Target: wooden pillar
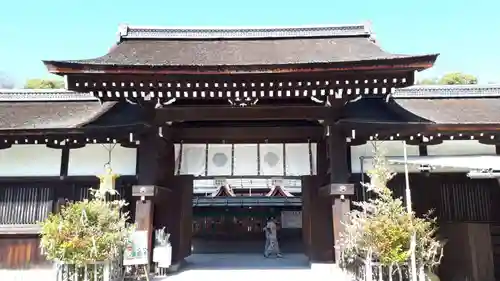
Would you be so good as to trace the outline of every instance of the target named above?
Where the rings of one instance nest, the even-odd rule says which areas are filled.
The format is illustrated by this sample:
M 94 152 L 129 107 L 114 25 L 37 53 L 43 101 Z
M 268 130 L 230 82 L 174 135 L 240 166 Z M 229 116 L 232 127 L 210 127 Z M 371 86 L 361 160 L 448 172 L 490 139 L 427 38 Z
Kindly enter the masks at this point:
M 329 166 L 327 183 L 321 188 L 320 193 L 328 199 L 330 205 L 331 223 L 329 224 L 332 230 L 331 248 L 334 253 L 333 260 L 339 262 L 341 250 L 335 247 L 336 242 L 339 240 L 344 229 L 343 223 L 347 218 L 346 213 L 350 211 L 350 200 L 349 196 L 354 195 L 354 185 L 349 183 L 350 171 L 348 157 L 350 157 L 347 143 L 345 138 L 337 128 L 330 126 L 326 137 L 326 141 L 328 149 L 328 162 Z
M 321 196 L 320 192 L 320 188 L 327 180 L 327 170 L 328 166 L 327 157 L 327 149 L 326 142 L 322 141 L 317 144 L 317 176 L 306 176 L 302 177 L 303 218 L 303 233 L 306 252 L 311 262 L 331 262 L 333 259 L 333 249 L 331 246 L 333 242 L 332 225 L 332 220 L 331 203 L 330 198 Z
M 153 130 L 141 136 L 138 151 L 137 185 L 133 187 L 132 195 L 136 198 L 135 207 L 135 221 L 137 230 L 147 231 L 149 239 L 148 250 L 152 255 L 154 229 L 161 225 L 167 224 L 164 216 L 160 216 L 155 220 L 155 210 L 160 206 L 165 206 L 163 200 L 168 196 L 168 192 L 165 187 L 169 178 L 172 179 L 175 163 L 175 155 L 173 143 L 159 136 L 157 131 Z
M 310 210 L 311 206 L 310 193 L 311 189 L 310 186 L 314 183 L 309 181 L 312 176 L 304 176 L 301 179 L 302 194 L 301 192 L 302 200 L 302 235 L 305 255 L 310 258 L 311 238 L 311 214 Z
M 166 208 L 166 212 L 156 213 L 156 216 L 164 216 L 167 220 L 166 229 L 171 235 L 170 239 L 172 246 L 172 264 L 180 264 L 185 258 L 191 254 L 192 224 L 193 183 L 194 177 L 191 175 L 182 175 L 180 176 L 176 176 L 170 181 L 168 186 L 169 188 L 168 200 L 162 203 Z

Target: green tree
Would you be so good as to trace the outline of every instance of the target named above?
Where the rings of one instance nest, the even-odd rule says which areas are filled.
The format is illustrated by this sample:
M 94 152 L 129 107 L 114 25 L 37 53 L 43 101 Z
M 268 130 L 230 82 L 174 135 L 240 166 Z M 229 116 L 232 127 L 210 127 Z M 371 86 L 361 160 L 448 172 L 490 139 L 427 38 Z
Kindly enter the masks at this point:
M 412 235 L 416 233 L 416 242 L 415 255 L 418 266 L 430 270 L 440 264 L 444 242 L 436 237 L 437 229 L 435 218 L 428 215 L 419 218 L 413 212 L 409 215 L 401 198 L 395 198 L 387 185 L 394 175 L 383 153 L 375 146 L 375 156 L 373 160 L 373 169 L 369 171 L 370 183 L 362 183 L 373 196 L 373 198 L 360 202 L 353 202 L 357 208 L 348 213 L 348 218 L 345 224 L 345 230 L 338 246 L 343 250 L 343 261 L 347 266 L 359 259 L 370 259 L 387 266 L 405 264 L 410 259 L 410 243 Z
M 64 89 L 65 86 L 64 81 L 58 80 L 42 79 L 35 78 L 31 79 L 28 79 L 25 84 L 24 88 L 27 89 Z
M 453 73 L 448 73 L 443 76 L 440 78 L 428 78 L 418 81 L 417 84 L 424 85 L 464 85 L 477 84 L 478 82 L 478 78 L 473 75 L 463 73 L 459 72 L 451 72 Z
M 460 85 L 477 84 L 479 80 L 475 76 L 458 72 L 452 72 L 454 73 L 449 73 L 445 75 L 440 79 L 440 83 L 438 84 L 449 85 Z

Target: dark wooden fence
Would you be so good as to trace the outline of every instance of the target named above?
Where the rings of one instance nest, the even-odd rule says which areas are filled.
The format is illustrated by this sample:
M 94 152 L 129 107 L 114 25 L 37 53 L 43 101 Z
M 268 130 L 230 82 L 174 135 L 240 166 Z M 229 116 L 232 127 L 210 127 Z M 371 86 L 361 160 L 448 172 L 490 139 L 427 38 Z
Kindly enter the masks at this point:
M 427 175 L 420 173 L 418 174 L 410 174 L 410 183 L 411 193 L 414 211 L 420 215 L 427 213 L 432 209 L 439 222 L 466 222 L 489 223 L 496 223 L 500 222 L 499 212 L 495 208 L 500 202 L 500 187 L 497 179 L 470 179 L 465 174 L 459 173 L 433 174 Z M 395 196 L 405 198 L 405 179 L 403 174 L 398 174 L 389 182 L 389 186 L 393 191 Z M 354 201 L 361 201 L 365 198 L 369 198 L 372 194 L 364 192 L 362 185 L 357 183 Z M 351 179 L 354 182 L 359 183 L 361 180 L 361 174 L 354 174 Z M 369 177 L 365 176 L 365 182 Z
M 62 181 L 57 177 L 52 180 L 27 178 L 10 182 L 0 180 L 0 268 L 20 268 L 44 266 L 48 265 L 39 249 L 39 228 L 36 223 L 44 220 L 56 207 L 58 199 L 63 198 L 72 201 L 77 201 L 89 198 L 89 189 L 98 187 L 98 178 L 91 177 L 74 179 L 67 179 Z M 131 196 L 131 186 L 135 181 L 135 177 L 126 177 L 119 180 L 116 186 L 120 197 L 130 202 Z M 131 212 L 133 204 L 128 208 Z

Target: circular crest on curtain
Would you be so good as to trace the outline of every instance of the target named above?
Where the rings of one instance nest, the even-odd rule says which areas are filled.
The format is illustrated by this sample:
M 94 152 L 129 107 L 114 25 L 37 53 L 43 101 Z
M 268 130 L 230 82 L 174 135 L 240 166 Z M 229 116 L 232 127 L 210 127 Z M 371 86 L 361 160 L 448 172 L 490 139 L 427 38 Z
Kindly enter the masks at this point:
M 212 162 L 215 166 L 220 167 L 224 167 L 228 161 L 229 160 L 227 156 L 223 153 L 221 152 L 217 152 L 219 153 L 215 153 L 212 158 Z
M 273 167 L 277 165 L 280 159 L 278 155 L 275 154 L 277 153 L 271 152 L 267 152 L 264 156 L 264 161 L 271 167 Z

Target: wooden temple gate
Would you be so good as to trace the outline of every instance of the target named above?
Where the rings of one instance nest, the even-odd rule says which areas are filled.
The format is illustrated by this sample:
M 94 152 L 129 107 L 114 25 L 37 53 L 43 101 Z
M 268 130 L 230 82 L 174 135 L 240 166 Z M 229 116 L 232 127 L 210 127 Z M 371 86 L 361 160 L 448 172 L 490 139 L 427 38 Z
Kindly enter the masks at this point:
M 89 179 L 68 176 L 68 150 L 94 143 L 114 143 L 137 148 L 136 176 L 121 179 L 126 199 L 132 202 L 130 209 L 139 230 L 148 231 L 152 246 L 154 229 L 165 226 L 171 234 L 174 263 L 180 263 L 191 251 L 193 175 L 176 175 L 175 143 L 275 143 L 312 142 L 317 144 L 316 175 L 302 176 L 303 234 L 306 253 L 312 262 L 334 261 L 339 258 L 334 247 L 341 231 L 344 214 L 350 209 L 350 200 L 363 198 L 364 194 L 358 183 L 362 177 L 351 170 L 351 148 L 371 140 L 400 140 L 420 147 L 423 155 L 426 146 L 435 144 L 444 139 L 476 139 L 496 146 L 499 125 L 456 121 L 444 122 L 411 110 L 393 96 L 396 89 L 414 85 L 414 72 L 431 67 L 438 55 L 405 56 L 387 53 L 380 48 L 365 25 L 305 28 L 222 29 L 218 30 L 130 27 L 120 28 L 120 42 L 104 56 L 91 60 L 44 61 L 50 73 L 65 76 L 68 92 L 51 94 L 51 101 L 73 101 L 58 110 L 83 102 L 99 103 L 98 109 L 78 122 L 55 128 L 42 126 L 22 127 L 29 121 L 20 122 L 19 128 L 4 127 L 1 131 L 3 140 L 0 149 L 20 144 L 36 143 L 63 149 L 60 176 L 42 179 L 49 184 L 37 190 L 37 195 L 47 188 L 51 190 L 48 198 L 38 200 L 53 206 L 61 198 L 76 200 L 83 199 L 72 187 Z M 488 181 L 473 187 L 476 182 L 453 179 L 448 175 L 431 175 L 426 178 L 419 174 L 411 176 L 416 211 L 435 209 L 441 221 L 498 222 L 492 203 L 499 196 L 491 189 L 499 183 Z M 11 267 L 40 258 L 32 250 L 37 233 L 11 227 L 0 236 L 1 256 L 10 256 L 9 261 L 0 260 Z M 30 234 L 22 249 L 9 240 Z M 396 178 L 393 184 L 397 190 L 403 181 Z M 9 180 L 5 178 L 0 184 L 7 189 Z M 423 141 L 424 135 L 435 138 L 431 141 Z M 36 178 L 26 178 L 25 182 L 37 182 Z M 48 103 L 39 103 L 39 107 L 48 107 Z M 69 120 L 75 112 L 65 114 Z M 30 119 L 40 119 L 40 113 Z M 95 177 L 89 182 L 96 184 Z
M 340 222 L 345 212 L 349 210 L 350 202 L 349 196 L 354 194 L 353 184 L 349 183 L 348 151 L 344 136 L 340 132 L 332 133 L 325 137 L 322 136 L 323 129 L 319 127 L 315 130 L 306 130 L 305 134 L 313 132 L 308 138 L 300 138 L 304 133 L 289 135 L 294 138 L 286 139 L 287 129 L 260 127 L 258 133 L 255 127 L 248 127 L 250 132 L 257 133 L 250 137 L 248 132 L 244 133 L 245 127 L 234 128 L 212 127 L 210 135 L 218 137 L 223 133 L 225 138 L 217 141 L 233 143 L 245 136 L 249 136 L 245 141 L 251 141 L 284 142 L 292 140 L 305 142 L 314 138 L 320 142 L 317 148 L 317 176 L 302 176 L 303 204 L 303 229 L 306 248 L 311 261 L 334 261 L 334 229 L 339 233 Z M 160 129 L 160 134 L 155 130 L 141 138 L 139 146 L 138 173 L 138 184 L 133 187 L 132 195 L 135 199 L 135 219 L 139 230 L 147 230 L 152 238 L 154 229 L 165 227 L 171 235 L 173 248 L 173 259 L 174 263 L 181 261 L 191 253 L 192 223 L 192 194 L 194 177 L 187 175 L 175 175 L 175 164 L 174 141 L 180 137 L 175 135 L 175 128 L 165 126 Z M 207 142 L 211 139 L 191 138 L 186 141 Z M 191 128 L 191 136 L 204 136 Z M 266 139 L 254 139 L 261 136 Z M 341 200 L 340 195 L 346 195 Z M 197 113 L 192 111 L 193 116 Z

